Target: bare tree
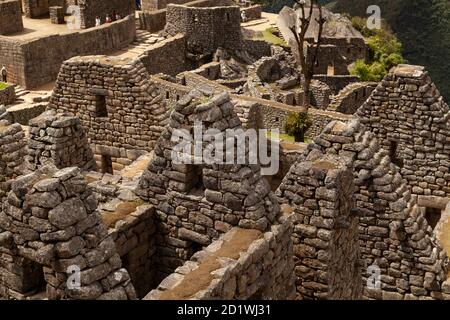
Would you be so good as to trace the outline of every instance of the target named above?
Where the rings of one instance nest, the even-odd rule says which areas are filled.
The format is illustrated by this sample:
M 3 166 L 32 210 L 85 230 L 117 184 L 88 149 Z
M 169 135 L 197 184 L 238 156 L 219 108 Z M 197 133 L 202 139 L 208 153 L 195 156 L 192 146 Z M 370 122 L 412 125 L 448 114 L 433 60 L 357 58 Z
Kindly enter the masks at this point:
M 306 8 L 306 0 L 293 0 L 298 6 L 297 15 L 299 24 L 295 23 L 289 27 L 290 31 L 293 33 L 296 44 L 297 44 L 298 54 L 300 62 L 301 71 L 304 78 L 304 88 L 306 100 L 306 108 L 310 107 L 310 85 L 314 75 L 314 69 L 317 64 L 323 29 L 326 20 L 323 16 L 321 4 L 316 0 L 310 0 L 310 7 Z M 318 8 L 319 13 L 319 17 L 315 19 L 319 26 L 318 31 L 316 43 L 309 44 L 306 40 L 306 35 L 311 25 L 311 21 L 313 17 L 313 10 L 315 6 Z M 312 50 L 312 56 L 308 58 L 308 45 L 314 46 Z

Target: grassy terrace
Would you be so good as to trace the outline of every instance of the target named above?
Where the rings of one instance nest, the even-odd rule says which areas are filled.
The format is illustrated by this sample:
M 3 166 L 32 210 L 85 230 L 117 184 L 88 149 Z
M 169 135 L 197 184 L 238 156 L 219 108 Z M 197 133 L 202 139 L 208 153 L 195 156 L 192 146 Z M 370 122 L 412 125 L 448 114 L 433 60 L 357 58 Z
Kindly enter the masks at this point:
M 254 39 L 261 39 L 266 41 L 275 45 L 283 46 L 287 46 L 287 43 L 281 38 L 275 35 L 275 29 L 273 28 L 267 28 L 267 29 L 261 32 L 261 36 L 258 36 Z
M 7 86 L 8 88 L 8 84 L 4 83 L 5 82 L 0 82 L 0 90 L 2 90 L 6 88 Z

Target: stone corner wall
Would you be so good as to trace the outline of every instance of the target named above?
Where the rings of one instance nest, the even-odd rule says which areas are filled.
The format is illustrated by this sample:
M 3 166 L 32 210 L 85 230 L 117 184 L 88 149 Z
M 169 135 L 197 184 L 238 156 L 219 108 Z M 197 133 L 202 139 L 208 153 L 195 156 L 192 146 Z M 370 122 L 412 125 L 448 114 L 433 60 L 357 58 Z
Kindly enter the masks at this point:
M 138 298 L 142 298 L 156 286 L 155 276 L 154 272 L 156 261 L 156 239 L 155 208 L 149 205 L 142 205 L 137 207 L 135 211 L 123 219 L 119 220 L 109 227 L 108 233 L 114 241 L 116 246 L 117 252 L 121 258 L 123 266 L 128 272 L 135 289 Z
M 300 299 L 362 299 L 362 282 L 359 258 L 358 217 L 352 211 L 355 205 L 352 168 L 348 159 L 333 156 L 315 155 L 293 165 L 277 190 L 277 196 L 284 209 L 293 211 L 292 223 L 294 227 L 293 237 L 297 292 Z
M 79 118 L 65 114 L 59 114 L 54 111 L 48 111 L 29 121 L 30 129 L 29 128 L 30 136 L 28 144 L 28 168 L 33 171 L 44 165 L 51 163 L 60 169 L 68 167 L 76 166 L 85 171 L 96 169 L 96 164 L 93 157 L 92 151 Z
M 21 12 L 21 7 L 20 0 L 5 0 L 0 2 L 0 35 L 7 35 L 22 31 L 24 29 L 23 24 Z
M 25 168 L 24 161 L 25 155 L 27 154 L 26 147 L 26 141 L 25 134 L 22 128 L 19 124 L 10 124 L 4 120 L 0 120 L 0 204 L 9 191 L 11 182 L 17 177 L 22 174 Z

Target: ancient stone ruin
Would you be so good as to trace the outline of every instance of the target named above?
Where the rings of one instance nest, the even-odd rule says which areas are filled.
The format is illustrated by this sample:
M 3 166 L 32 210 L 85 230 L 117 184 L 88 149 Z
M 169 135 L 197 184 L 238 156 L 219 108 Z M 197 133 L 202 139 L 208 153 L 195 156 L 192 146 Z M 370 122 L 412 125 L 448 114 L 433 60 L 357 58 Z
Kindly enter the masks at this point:
M 293 9 L 283 9 L 279 15 L 262 12 L 262 7 L 250 1 L 214 0 L 142 1 L 142 10 L 135 10 L 134 1 L 6 1 L 0 1 L 0 67 L 6 66 L 6 82 L 0 82 L 0 299 L 23 300 L 203 300 L 220 299 L 253 300 L 449 300 L 450 206 L 448 117 L 449 109 L 424 66 L 396 65 L 380 83 L 366 82 L 349 72 L 353 62 L 367 58 L 369 46 L 347 18 L 324 9 L 327 20 L 311 89 L 311 104 L 306 106 L 305 83 L 292 42 L 285 30 Z M 64 12 L 73 5 L 81 13 L 80 30 L 66 27 L 73 21 Z M 285 125 L 299 114 L 307 117 L 295 125 L 304 129 L 303 142 Z M 305 44 L 305 57 L 312 60 L 316 25 L 315 21 Z M 106 23 L 106 15 L 115 18 Z

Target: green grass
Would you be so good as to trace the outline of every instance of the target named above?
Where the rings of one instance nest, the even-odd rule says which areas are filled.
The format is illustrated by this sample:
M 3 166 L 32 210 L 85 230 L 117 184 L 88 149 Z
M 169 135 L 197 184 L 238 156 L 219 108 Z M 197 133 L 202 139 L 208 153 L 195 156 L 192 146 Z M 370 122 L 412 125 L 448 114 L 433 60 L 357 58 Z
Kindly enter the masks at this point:
M 5 82 L 0 82 L 0 90 L 2 90 L 6 88 L 7 86 L 8 88 L 8 84 L 4 83 Z
M 261 39 L 267 42 L 271 43 L 275 45 L 284 46 L 288 46 L 288 44 L 282 39 L 274 34 L 275 31 L 274 28 L 267 28 L 266 30 L 262 31 L 262 35 L 259 37 L 254 38 L 257 39 Z

